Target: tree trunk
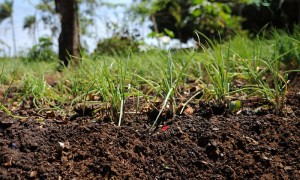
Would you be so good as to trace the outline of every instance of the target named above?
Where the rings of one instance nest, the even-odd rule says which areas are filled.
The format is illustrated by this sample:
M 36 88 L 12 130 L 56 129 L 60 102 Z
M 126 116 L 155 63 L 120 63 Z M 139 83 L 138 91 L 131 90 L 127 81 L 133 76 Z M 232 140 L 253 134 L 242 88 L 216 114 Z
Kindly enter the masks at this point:
M 14 53 L 14 57 L 18 57 L 18 55 L 16 45 L 16 38 L 14 24 L 13 16 L 11 14 L 11 23 L 12 31 L 13 45 Z
M 79 63 L 80 55 L 80 37 L 79 32 L 78 11 L 78 6 L 76 0 L 55 0 L 56 6 L 57 11 L 60 13 L 61 17 L 61 32 L 59 38 L 59 56 L 60 60 L 64 63 L 65 66 L 68 66 L 70 60 L 74 61 L 75 65 Z
M 18 55 L 16 45 L 16 40 L 15 29 L 13 15 L 13 9 L 11 12 L 12 12 L 10 16 L 11 20 L 10 22 L 11 22 L 12 33 L 13 43 L 14 53 L 14 57 L 18 57 Z M 14 1 L 12 1 L 12 6 L 13 6 Z M 13 8 L 13 7 L 10 8 L 14 9 Z

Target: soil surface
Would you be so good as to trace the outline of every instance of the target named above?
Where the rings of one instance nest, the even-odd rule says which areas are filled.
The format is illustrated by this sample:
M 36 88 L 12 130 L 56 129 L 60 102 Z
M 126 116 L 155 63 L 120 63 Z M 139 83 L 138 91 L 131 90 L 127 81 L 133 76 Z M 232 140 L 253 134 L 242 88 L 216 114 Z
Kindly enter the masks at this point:
M 292 92 L 287 97 L 285 114 L 281 116 L 276 115 L 270 110 L 258 110 L 261 106 L 250 101 L 245 103 L 249 107 L 244 107 L 236 113 L 226 112 L 216 115 L 207 113 L 201 106 L 193 109 L 194 112 L 168 119 L 162 120 L 156 131 L 149 133 L 149 129 L 154 118 L 143 114 L 137 116 L 131 115 L 126 115 L 123 126 L 119 127 L 112 122 L 100 121 L 91 117 L 66 117 L 49 112 L 41 114 L 34 110 L 21 110 L 14 112 L 30 118 L 23 119 L 13 118 L 1 113 L 0 117 L 0 179 L 296 179 L 300 179 L 300 92 Z

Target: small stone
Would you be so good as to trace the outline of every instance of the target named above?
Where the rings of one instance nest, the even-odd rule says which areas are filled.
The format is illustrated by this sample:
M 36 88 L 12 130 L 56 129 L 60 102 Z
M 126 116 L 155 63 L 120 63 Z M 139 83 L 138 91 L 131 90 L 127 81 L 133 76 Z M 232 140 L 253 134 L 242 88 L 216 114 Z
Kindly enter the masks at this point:
M 12 142 L 12 143 L 9 144 L 9 147 L 14 149 L 15 148 L 17 147 L 17 144 Z
M 63 149 L 65 146 L 63 142 L 58 142 L 59 146 Z
M 46 117 L 47 119 L 51 119 L 56 117 L 55 113 L 52 111 L 47 111 L 46 113 Z
M 19 105 L 19 103 L 18 102 L 14 102 L 11 104 L 15 107 L 18 107 Z
M 214 140 L 213 140 L 210 142 L 213 147 L 217 147 L 217 142 Z
M 12 157 L 10 157 L 7 162 L 3 164 L 5 167 L 9 167 L 12 166 Z
M 289 171 L 293 169 L 293 167 L 291 166 L 285 166 L 284 169 L 285 170 Z
M 194 109 L 192 107 L 188 107 L 184 110 L 184 114 L 187 115 L 192 115 L 194 113 Z
M 177 128 L 179 132 L 179 133 L 183 134 L 183 133 L 182 129 L 178 126 Z
M 30 173 L 30 177 L 33 178 L 35 178 L 37 175 L 37 171 L 31 171 Z
M 70 149 L 70 144 L 71 143 L 67 142 L 62 143 L 64 142 L 58 142 L 59 146 L 59 149 L 63 150 L 67 150 Z
M 267 161 L 271 160 L 267 157 L 268 156 L 263 155 L 262 154 L 262 159 L 266 160 Z
M 245 138 L 247 141 L 248 142 L 254 145 L 258 145 L 259 143 L 252 138 L 247 136 L 245 136 Z

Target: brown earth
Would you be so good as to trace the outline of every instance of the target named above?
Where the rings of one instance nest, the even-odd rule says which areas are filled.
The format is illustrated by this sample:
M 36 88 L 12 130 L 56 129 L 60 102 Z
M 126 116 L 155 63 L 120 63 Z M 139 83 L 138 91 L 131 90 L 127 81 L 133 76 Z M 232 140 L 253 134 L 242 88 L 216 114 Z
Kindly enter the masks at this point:
M 31 109 L 27 110 L 18 110 L 14 112 L 30 118 L 24 119 L 11 118 L 2 112 L 0 116 L 0 179 L 296 179 L 300 179 L 300 95 L 299 90 L 288 94 L 286 104 L 285 116 L 278 116 L 269 110 L 264 110 L 258 100 L 244 101 L 245 106 L 238 113 L 226 112 L 216 116 L 202 106 L 196 105 L 191 113 L 169 119 L 163 119 L 156 131 L 150 134 L 149 129 L 154 119 L 151 115 L 139 114 L 138 116 L 126 115 L 123 126 L 119 127 L 112 122 L 99 121 L 93 117 L 84 117 L 78 116 L 72 117 L 55 114 L 51 112 L 41 113 Z

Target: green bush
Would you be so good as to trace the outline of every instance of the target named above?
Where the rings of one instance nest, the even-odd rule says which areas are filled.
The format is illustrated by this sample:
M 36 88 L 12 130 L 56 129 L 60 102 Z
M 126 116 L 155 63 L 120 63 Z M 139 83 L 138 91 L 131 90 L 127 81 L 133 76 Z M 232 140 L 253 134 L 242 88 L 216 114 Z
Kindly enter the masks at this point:
M 114 36 L 110 38 L 104 39 L 98 42 L 97 48 L 95 50 L 94 54 L 109 55 L 128 55 L 129 52 L 136 53 L 134 52 L 139 52 L 139 47 L 140 43 L 137 41 L 129 37 L 124 37 Z
M 39 39 L 39 43 L 33 46 L 29 51 L 27 55 L 24 59 L 26 61 L 53 61 L 58 59 L 57 55 L 52 49 L 52 39 L 49 37 L 40 37 Z
M 162 0 L 148 1 L 142 0 L 134 5 L 133 4 L 132 10 L 138 17 L 143 16 L 142 20 L 148 18 L 154 23 L 151 27 L 152 31 L 169 35 L 166 30 L 174 35 L 172 38 L 178 39 L 182 42 L 187 42 L 191 38 L 197 39 L 195 31 L 200 32 L 209 38 L 214 39 L 225 38 L 235 34 L 237 32 L 241 31 L 240 22 L 241 18 L 237 16 L 234 16 L 231 9 L 233 5 L 245 1 L 238 0 L 231 3 L 222 3 L 217 1 L 203 0 Z

